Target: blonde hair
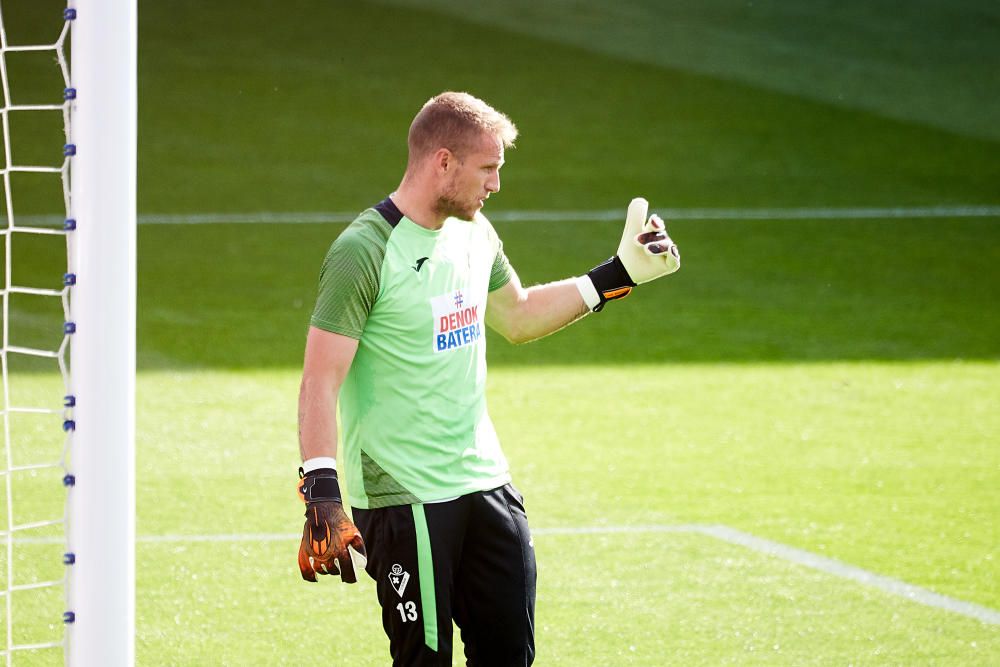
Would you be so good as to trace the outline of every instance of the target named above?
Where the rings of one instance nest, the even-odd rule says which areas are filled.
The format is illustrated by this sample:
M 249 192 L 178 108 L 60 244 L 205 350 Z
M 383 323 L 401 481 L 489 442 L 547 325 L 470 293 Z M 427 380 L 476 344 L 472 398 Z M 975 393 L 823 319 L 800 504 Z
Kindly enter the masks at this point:
M 417 114 L 411 124 L 408 135 L 409 163 L 412 164 L 426 155 L 443 147 L 456 154 L 461 159 L 468 151 L 476 146 L 483 132 L 502 141 L 505 148 L 512 147 L 519 131 L 509 118 L 483 101 L 467 93 L 448 91 L 440 94 L 430 99 Z

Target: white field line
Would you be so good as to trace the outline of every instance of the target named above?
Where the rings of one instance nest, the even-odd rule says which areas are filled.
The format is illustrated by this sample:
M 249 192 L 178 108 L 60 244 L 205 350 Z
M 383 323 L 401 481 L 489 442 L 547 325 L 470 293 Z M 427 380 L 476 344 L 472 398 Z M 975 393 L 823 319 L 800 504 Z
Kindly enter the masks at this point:
M 698 527 L 697 532 L 737 545 L 862 584 L 929 606 L 949 611 L 973 618 L 987 624 L 1000 625 L 1000 611 L 936 593 L 900 580 L 876 574 L 867 570 L 804 550 L 768 540 L 722 525 Z
M 861 219 L 879 220 L 929 218 L 983 218 L 1000 217 L 1000 205 L 949 205 L 914 207 L 808 207 L 786 208 L 697 208 L 653 209 L 667 220 L 772 220 Z M 260 212 L 232 213 L 152 214 L 139 214 L 137 223 L 145 225 L 251 224 L 293 224 L 348 223 L 358 216 L 357 212 Z M 597 210 L 501 210 L 488 213 L 488 217 L 495 222 L 592 222 L 619 221 L 625 216 L 623 209 Z M 53 216 L 17 216 L 16 222 L 19 227 L 39 227 L 62 226 L 63 219 Z
M 677 533 L 691 533 L 703 535 L 832 575 L 931 607 L 967 616 L 987 624 L 1000 625 L 1000 611 L 936 593 L 930 590 L 807 551 L 762 538 L 722 525 L 689 524 L 613 526 L 544 527 L 532 529 L 532 536 L 564 535 Z M 136 537 L 138 543 L 296 542 L 302 536 L 292 533 L 249 533 L 239 534 L 144 535 Z M 61 537 L 45 538 L 16 538 L 15 543 L 63 543 Z

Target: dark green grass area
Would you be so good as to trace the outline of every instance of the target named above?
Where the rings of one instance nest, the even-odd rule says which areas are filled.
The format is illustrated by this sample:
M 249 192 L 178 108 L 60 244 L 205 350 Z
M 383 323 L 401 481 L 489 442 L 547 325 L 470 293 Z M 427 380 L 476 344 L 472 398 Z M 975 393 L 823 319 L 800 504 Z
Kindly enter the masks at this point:
M 842 106 L 838 103 L 664 64 L 617 58 L 604 52 L 508 31 L 426 11 L 361 3 L 179 1 L 167 3 L 141 2 L 139 62 L 139 209 L 147 213 L 359 210 L 397 185 L 405 158 L 405 131 L 419 104 L 443 89 L 468 89 L 511 115 L 522 130 L 518 148 L 508 156 L 503 192 L 496 202 L 501 208 L 566 209 L 618 207 L 640 193 L 662 206 L 830 206 L 998 203 L 1000 144 Z M 52 53 L 8 54 L 10 88 L 14 101 L 58 101 L 63 85 Z M 979 21 L 953 19 L 951 41 L 972 44 L 954 64 L 935 66 L 922 90 L 935 90 L 933 82 L 943 77 L 980 85 L 979 69 L 961 66 L 975 53 L 993 53 L 982 45 L 992 14 Z M 60 5 L 51 1 L 5 6 L 4 19 L 10 33 L 28 41 L 56 39 Z M 15 119 L 19 157 L 59 162 L 63 138 Z M 61 195 L 27 180 L 14 188 L 18 214 L 61 213 Z M 739 28 L 767 40 L 794 32 L 799 13 L 772 7 Z M 890 47 L 865 34 L 853 58 L 887 59 L 913 79 L 921 70 L 909 47 L 894 60 Z M 812 31 L 824 12 L 841 33 L 858 20 L 856 7 L 802 10 Z M 926 22 L 888 21 L 895 41 L 919 42 L 928 29 Z M 689 11 L 700 28 L 741 18 L 725 9 Z M 833 58 L 818 41 L 814 55 L 798 37 L 788 58 Z M 727 42 L 730 58 L 739 53 L 740 31 Z M 601 25 L 601 13 L 592 5 L 585 9 L 594 26 Z M 905 13 L 908 5 L 888 2 L 885 13 Z M 880 88 L 878 107 L 895 99 Z M 597 30 L 593 39 L 613 39 L 614 32 Z M 987 82 L 981 96 L 995 89 Z
M 140 66 L 140 210 L 149 212 L 358 210 L 388 193 L 398 183 L 405 157 L 405 132 L 415 111 L 429 96 L 446 89 L 468 89 L 510 114 L 522 131 L 517 150 L 510 152 L 498 205 L 507 208 L 606 208 L 622 206 L 639 193 L 664 206 L 886 205 L 999 202 L 1000 150 L 997 144 L 696 74 L 634 62 L 419 11 L 351 3 L 180 2 L 142 4 Z
M 672 224 L 671 233 L 682 249 L 683 269 L 670 279 L 640 287 L 608 317 L 592 316 L 585 327 L 567 329 L 562 340 L 546 339 L 527 349 L 532 362 L 557 358 L 564 363 L 601 354 L 611 340 L 620 361 L 971 358 L 994 358 L 1000 351 L 1000 321 L 990 304 L 1000 295 L 999 228 L 994 220 L 951 220 L 947 221 L 831 221 L 693 222 Z M 543 272 L 574 272 L 577 253 L 553 253 L 545 264 L 534 258 L 541 248 L 560 248 L 566 228 L 504 228 L 511 241 L 507 244 L 514 261 L 527 267 L 523 271 L 527 283 L 551 279 Z M 507 360 L 527 350 L 493 346 L 497 358 Z M 592 257 L 606 243 L 595 231 L 588 234 Z M 601 225 L 604 239 L 615 238 L 618 224 Z
M 898 221 L 784 221 L 675 223 L 670 228 L 683 253 L 683 268 L 677 275 L 637 289 L 634 294 L 577 326 L 532 344 L 514 347 L 495 335 L 489 342 L 490 361 L 497 364 L 582 363 L 635 363 L 711 361 L 867 359 L 994 359 L 1000 354 L 1000 312 L 994 307 L 1000 292 L 1000 228 L 994 220 Z M 330 241 L 343 227 L 339 225 L 144 226 L 140 231 L 139 353 L 142 368 L 168 365 L 249 367 L 299 366 L 320 264 Z M 506 250 L 526 285 L 582 273 L 614 252 L 620 232 L 618 223 L 524 223 L 498 225 Z
M 518 148 L 510 153 L 498 205 L 507 209 L 617 208 L 639 193 L 664 206 L 896 205 L 999 202 L 1000 145 L 878 115 L 680 69 L 641 63 L 422 11 L 355 3 L 184 1 L 140 4 L 139 92 L 139 207 L 143 213 L 359 210 L 396 186 L 405 157 L 405 131 L 419 104 L 443 89 L 465 89 L 484 97 L 512 116 L 522 130 Z M 10 87 L 15 100 L 55 101 L 63 84 L 51 55 L 10 54 Z M 58 213 L 61 200 L 28 183 L 16 202 L 19 213 Z M 23 155 L 60 156 L 62 139 L 39 129 L 21 149 Z M 37 26 L 50 5 L 17 4 L 4 15 L 8 26 Z
M 434 9 L 442 14 L 619 57 L 630 61 L 662 65 L 785 92 L 846 108 L 869 109 L 885 117 L 900 118 L 985 138 L 1000 139 L 995 119 L 1000 112 L 1000 8 L 990 0 L 955 0 L 945 3 L 935 0 L 753 0 L 619 0 L 611 4 L 605 0 L 508 0 L 503 3 L 467 3 L 460 0 L 379 0 L 384 4 Z

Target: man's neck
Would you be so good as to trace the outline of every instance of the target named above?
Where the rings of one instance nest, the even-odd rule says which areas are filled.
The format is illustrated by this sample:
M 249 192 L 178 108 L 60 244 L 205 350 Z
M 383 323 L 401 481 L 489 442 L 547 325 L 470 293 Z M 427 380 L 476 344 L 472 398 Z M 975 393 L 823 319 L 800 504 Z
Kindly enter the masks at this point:
M 389 196 L 403 215 L 418 225 L 433 230 L 439 230 L 446 219 L 435 212 L 433 200 L 423 195 L 423 190 L 410 184 L 404 176 L 403 181 L 394 193 Z

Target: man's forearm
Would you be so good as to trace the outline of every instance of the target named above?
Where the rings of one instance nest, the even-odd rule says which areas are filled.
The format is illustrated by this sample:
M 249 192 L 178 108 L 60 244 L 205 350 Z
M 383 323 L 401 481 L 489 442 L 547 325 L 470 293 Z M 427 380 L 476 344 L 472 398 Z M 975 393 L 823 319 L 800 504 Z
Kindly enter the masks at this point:
M 583 300 L 575 283 L 573 278 L 523 289 L 515 307 L 518 313 L 510 320 L 517 323 L 517 327 L 504 334 L 511 342 L 520 343 L 527 342 L 541 338 L 557 331 L 578 320 L 590 312 Z
M 335 458 L 337 451 L 337 433 L 336 410 L 337 394 L 321 383 L 307 376 L 303 377 L 300 389 L 298 412 L 298 423 L 300 454 L 303 461 L 318 457 L 326 457 Z
M 348 372 L 357 350 L 358 340 L 310 326 L 307 338 L 303 371 L 298 404 L 298 417 L 300 452 L 303 460 L 319 457 L 335 458 L 337 449 L 337 435 L 336 408 L 340 388 Z

